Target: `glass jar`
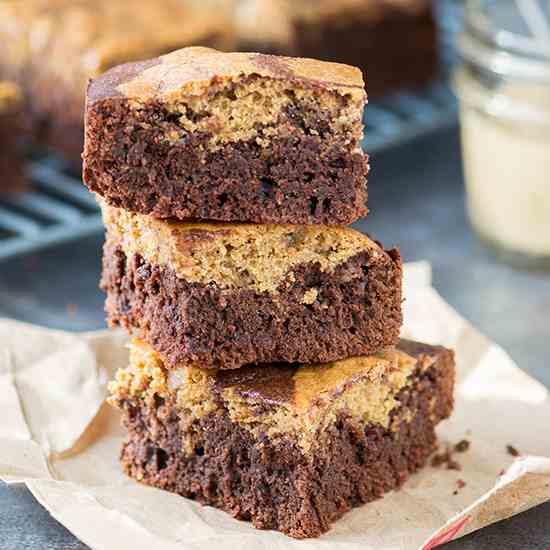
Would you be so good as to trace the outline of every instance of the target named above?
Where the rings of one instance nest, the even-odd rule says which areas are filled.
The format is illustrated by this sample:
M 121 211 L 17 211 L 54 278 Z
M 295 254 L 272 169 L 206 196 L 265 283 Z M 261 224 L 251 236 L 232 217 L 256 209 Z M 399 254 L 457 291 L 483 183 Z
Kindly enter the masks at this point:
M 461 132 L 468 210 L 471 222 L 480 237 L 504 260 L 523 267 L 550 269 L 550 2 L 534 0 L 470 0 L 466 3 L 465 28 L 458 41 L 463 64 L 455 71 L 454 82 L 460 105 Z

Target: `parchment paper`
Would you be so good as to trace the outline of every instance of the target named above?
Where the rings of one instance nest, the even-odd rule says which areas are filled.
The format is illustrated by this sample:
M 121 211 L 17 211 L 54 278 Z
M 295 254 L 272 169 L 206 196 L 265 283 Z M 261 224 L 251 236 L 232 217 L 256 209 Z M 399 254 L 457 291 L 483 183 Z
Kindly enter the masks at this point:
M 72 334 L 52 331 L 8 320 L 0 320 L 0 465 L 0 477 L 9 482 L 24 482 L 42 505 L 80 539 L 94 549 L 115 550 L 130 547 L 136 550 L 201 549 L 215 547 L 219 550 L 240 549 L 406 549 L 429 548 L 525 510 L 550 498 L 550 479 L 549 394 L 545 388 L 522 372 L 502 350 L 478 333 L 444 302 L 431 286 L 429 265 L 421 263 L 407 266 L 405 281 L 405 336 L 432 343 L 440 343 L 456 349 L 458 372 L 455 413 L 438 430 L 442 449 L 465 438 L 472 443 L 469 451 L 454 455 L 463 468 L 459 471 L 429 466 L 409 480 L 402 489 L 347 514 L 329 533 L 316 540 L 295 541 L 275 532 L 257 530 L 217 510 L 162 491 L 142 486 L 124 477 L 118 465 L 118 453 L 123 434 L 118 425 L 118 414 L 103 403 L 106 383 L 116 368 L 126 364 L 125 336 L 115 332 Z M 511 444 L 522 454 L 515 459 L 506 449 Z

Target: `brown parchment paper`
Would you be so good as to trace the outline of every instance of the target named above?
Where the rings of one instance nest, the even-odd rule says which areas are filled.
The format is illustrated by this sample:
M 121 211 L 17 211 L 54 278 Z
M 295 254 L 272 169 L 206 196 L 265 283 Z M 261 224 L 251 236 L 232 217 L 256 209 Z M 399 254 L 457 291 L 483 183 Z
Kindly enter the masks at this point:
M 438 429 L 442 448 L 465 438 L 472 443 L 469 451 L 454 456 L 462 466 L 461 472 L 430 466 L 410 479 L 402 489 L 347 514 L 329 533 L 316 540 L 296 541 L 276 532 L 260 531 L 217 510 L 165 492 L 137 484 L 122 474 L 117 461 L 122 436 L 117 413 L 103 403 L 108 379 L 126 362 L 125 336 L 117 332 L 71 334 L 0 319 L 0 467 L 0 477 L 9 483 L 23 482 L 51 514 L 92 549 L 117 550 L 130 546 L 136 550 L 201 549 L 215 547 L 219 550 L 301 549 L 427 549 L 522 511 L 550 499 L 550 479 L 549 394 L 543 386 L 523 373 L 500 348 L 474 330 L 431 287 L 429 264 L 419 263 L 406 266 L 404 336 L 455 348 L 458 371 L 455 414 Z M 506 450 L 512 444 L 522 455 L 514 458 Z M 459 480 L 466 484 L 458 489 Z

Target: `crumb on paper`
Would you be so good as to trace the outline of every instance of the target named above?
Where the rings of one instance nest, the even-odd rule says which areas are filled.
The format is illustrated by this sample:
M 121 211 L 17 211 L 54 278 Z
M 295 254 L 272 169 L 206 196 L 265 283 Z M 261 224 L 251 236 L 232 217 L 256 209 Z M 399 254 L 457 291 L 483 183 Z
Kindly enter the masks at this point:
M 520 456 L 520 452 L 513 446 L 509 444 L 506 447 L 508 454 L 514 457 L 516 457 Z
M 456 483 L 457 487 L 453 492 L 453 495 L 457 495 L 461 489 L 462 489 L 466 486 L 466 482 L 464 480 L 460 479 L 458 479 Z
M 456 444 L 454 448 L 456 452 L 462 453 L 468 451 L 470 447 L 470 441 L 463 439 Z
M 455 460 L 451 457 L 450 456 L 447 462 L 447 469 L 450 470 L 454 470 L 459 471 L 462 469 L 460 464 Z
M 447 470 L 451 470 L 460 471 L 462 468 L 460 464 L 454 459 L 453 454 L 455 447 L 449 447 L 444 451 L 440 453 L 436 453 L 433 457 L 431 461 L 431 466 L 437 468 L 443 466 L 445 466 Z

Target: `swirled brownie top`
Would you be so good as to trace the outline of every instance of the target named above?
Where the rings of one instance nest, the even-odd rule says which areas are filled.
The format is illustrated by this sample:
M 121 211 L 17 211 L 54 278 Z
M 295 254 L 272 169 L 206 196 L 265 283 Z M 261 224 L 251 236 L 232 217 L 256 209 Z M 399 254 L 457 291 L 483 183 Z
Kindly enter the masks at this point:
M 365 99 L 364 84 L 361 72 L 357 68 L 346 65 L 301 58 L 293 58 L 253 53 L 225 53 L 209 48 L 196 46 L 185 48 L 146 62 L 130 63 L 114 68 L 102 77 L 92 82 L 88 91 L 88 100 L 92 102 L 110 97 L 124 96 L 138 100 L 151 99 L 160 97 L 176 99 L 185 95 L 194 96 L 199 95 L 209 90 L 213 80 L 222 81 L 240 79 L 253 75 L 274 80 L 294 81 L 297 85 L 335 91 L 342 95 L 349 95 L 358 99 Z
M 329 115 L 328 124 L 333 130 L 347 133 L 346 139 L 348 143 L 362 138 L 362 111 L 366 97 L 362 75 L 359 69 L 345 65 L 308 59 L 283 57 L 252 53 L 224 53 L 210 48 L 188 47 L 149 61 L 125 64 L 111 70 L 90 84 L 87 99 L 89 109 L 94 103 L 115 98 L 127 98 L 138 112 L 147 103 L 159 101 L 178 124 L 178 128 L 170 125 L 164 138 L 175 145 L 190 132 L 209 133 L 211 148 L 218 148 L 224 143 L 255 139 L 266 144 L 270 142 L 270 137 L 280 133 L 274 126 L 267 132 L 259 132 L 259 126 L 276 125 L 282 112 L 297 102 L 309 104 L 311 118 L 315 117 L 317 108 L 327 109 Z
M 292 279 L 292 270 L 305 264 L 316 264 L 324 272 L 331 272 L 354 256 L 362 252 L 368 252 L 373 263 L 378 259 L 382 260 L 387 254 L 380 246 L 365 235 L 351 228 L 314 225 L 201 223 L 191 222 L 163 221 L 108 206 L 101 202 L 104 220 L 111 242 L 116 243 L 129 256 L 136 254 L 151 264 L 168 267 L 186 281 L 206 284 L 215 282 L 219 288 L 250 288 L 260 292 L 275 292 L 284 280 Z
M 452 363 L 452 353 L 442 347 L 402 341 L 394 348 L 369 356 L 357 357 L 320 365 L 277 364 L 259 367 L 249 366 L 230 371 L 211 371 L 183 365 L 176 369 L 166 369 L 162 357 L 143 341 L 135 339 L 131 345 L 130 366 L 117 372 L 116 380 L 110 385 L 112 401 L 120 403 L 126 399 L 150 399 L 156 395 L 164 399 L 175 398 L 177 406 L 190 410 L 197 419 L 223 406 L 229 411 L 234 421 L 249 428 L 252 432 L 264 433 L 271 436 L 293 433 L 305 448 L 310 446 L 323 428 L 335 420 L 338 414 L 343 413 L 359 418 L 361 422 L 378 424 L 391 429 L 391 412 L 399 404 L 396 398 L 400 390 L 406 386 L 413 373 L 429 369 L 442 359 Z

